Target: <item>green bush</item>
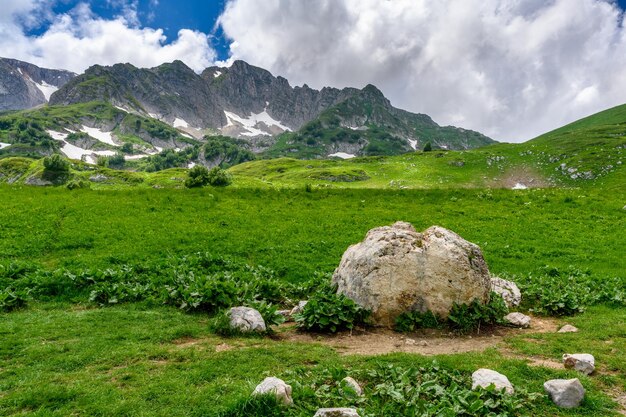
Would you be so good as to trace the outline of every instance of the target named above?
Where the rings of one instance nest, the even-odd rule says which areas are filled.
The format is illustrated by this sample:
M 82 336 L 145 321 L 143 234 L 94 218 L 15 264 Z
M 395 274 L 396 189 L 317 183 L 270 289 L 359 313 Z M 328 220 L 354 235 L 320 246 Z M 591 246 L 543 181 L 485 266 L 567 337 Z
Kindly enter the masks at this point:
M 497 294 L 492 292 L 490 296 L 490 300 L 487 304 L 483 304 L 475 300 L 469 304 L 454 304 L 448 316 L 447 323 L 450 328 L 461 333 L 467 333 L 475 330 L 479 331 L 481 326 L 486 326 L 498 324 L 503 324 L 503 317 L 508 313 L 508 309 L 502 297 Z
M 188 177 L 185 181 L 185 187 L 190 188 L 202 187 L 210 183 L 209 171 L 207 168 L 201 165 L 197 165 L 189 170 Z
M 58 154 L 53 154 L 53 155 L 45 157 L 43 161 L 44 168 L 43 177 L 46 179 L 53 181 L 60 181 L 64 180 L 69 176 L 70 168 L 70 164 L 68 160 Z
M 27 291 L 16 290 L 10 287 L 0 291 L 0 312 L 7 312 L 21 308 L 26 306 L 28 297 Z
M 320 288 L 309 298 L 308 302 L 302 312 L 294 317 L 300 329 L 311 331 L 328 332 L 334 333 L 343 329 L 352 329 L 357 325 L 364 324 L 370 312 L 360 307 L 347 297 L 336 293 L 336 288 L 332 287 Z
M 423 150 L 425 152 L 431 152 L 432 150 L 432 146 L 431 142 L 427 142 L 424 147 Z
M 219 187 L 226 186 L 230 185 L 232 181 L 230 175 L 224 170 L 218 167 L 213 167 L 208 173 L 208 183 L 213 186 Z
M 66 188 L 70 190 L 79 189 L 84 188 L 82 189 L 86 189 L 90 188 L 90 183 L 87 181 L 80 179 L 76 179 L 67 183 Z
M 429 311 L 423 313 L 418 311 L 404 313 L 397 317 L 395 324 L 395 330 L 402 332 L 411 332 L 417 329 L 424 328 L 440 328 L 444 326 L 446 322 L 444 319 L 438 317 Z

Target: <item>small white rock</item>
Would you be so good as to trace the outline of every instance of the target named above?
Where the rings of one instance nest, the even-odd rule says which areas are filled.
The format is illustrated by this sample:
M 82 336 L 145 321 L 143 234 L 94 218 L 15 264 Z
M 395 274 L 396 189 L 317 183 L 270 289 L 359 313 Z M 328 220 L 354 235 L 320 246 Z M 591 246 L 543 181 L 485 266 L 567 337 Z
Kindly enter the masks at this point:
M 363 391 L 361 387 L 357 381 L 351 377 L 348 376 L 343 379 L 342 382 L 344 384 L 352 390 L 359 396 L 363 395 Z
M 307 301 L 299 301 L 297 305 L 293 307 L 293 308 L 290 313 L 291 316 L 302 313 L 302 312 L 307 304 L 309 302 Z
M 505 390 L 507 394 L 514 394 L 514 389 L 512 385 L 506 376 L 502 374 L 492 370 L 483 368 L 476 371 L 472 374 L 472 389 L 476 389 L 478 387 L 486 388 L 493 384 L 497 390 Z
M 262 316 L 257 310 L 247 307 L 233 307 L 228 313 L 230 320 L 230 326 L 234 329 L 236 329 L 242 332 L 266 332 L 266 326 Z
M 566 324 L 558 330 L 558 333 L 574 333 L 579 331 L 578 328 L 568 324 Z
M 256 387 L 252 395 L 274 394 L 277 400 L 288 406 L 294 404 L 291 396 L 292 392 L 291 386 L 287 384 L 282 380 L 278 378 L 274 377 L 267 377 Z
M 322 409 L 318 409 L 314 417 L 359 417 L 357 410 L 350 408 L 326 408 Z
M 507 314 L 504 318 L 505 321 L 510 324 L 517 327 L 526 328 L 530 327 L 531 319 L 529 316 L 523 314 L 518 312 Z
M 498 294 L 502 297 L 506 304 L 508 308 L 516 307 L 520 305 L 522 297 L 521 292 L 518 287 L 514 282 L 510 281 L 497 277 L 491 277 L 491 287 L 492 291 Z
M 579 406 L 583 399 L 585 394 L 585 390 L 579 380 L 575 379 L 566 380 L 560 379 L 550 380 L 544 383 L 544 388 L 553 402 L 559 407 L 564 408 L 574 408 Z
M 586 375 L 591 375 L 595 370 L 595 359 L 592 355 L 588 354 L 563 354 L 563 360 L 565 368 L 570 369 L 574 369 Z

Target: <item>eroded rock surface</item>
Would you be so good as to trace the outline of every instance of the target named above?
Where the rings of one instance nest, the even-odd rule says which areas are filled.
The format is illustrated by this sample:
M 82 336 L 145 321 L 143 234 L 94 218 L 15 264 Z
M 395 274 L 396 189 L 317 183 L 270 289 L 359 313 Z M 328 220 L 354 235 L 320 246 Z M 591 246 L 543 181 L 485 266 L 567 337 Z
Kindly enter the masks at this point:
M 333 283 L 338 286 L 338 291 L 372 312 L 372 323 L 381 326 L 392 326 L 399 315 L 408 311 L 430 311 L 446 318 L 454 303 L 468 304 L 475 300 L 487 303 L 491 289 L 491 278 L 480 248 L 445 228 L 434 226 L 419 234 L 410 223 L 398 222 L 393 225 L 371 229 L 363 241 L 348 248 L 333 276 Z

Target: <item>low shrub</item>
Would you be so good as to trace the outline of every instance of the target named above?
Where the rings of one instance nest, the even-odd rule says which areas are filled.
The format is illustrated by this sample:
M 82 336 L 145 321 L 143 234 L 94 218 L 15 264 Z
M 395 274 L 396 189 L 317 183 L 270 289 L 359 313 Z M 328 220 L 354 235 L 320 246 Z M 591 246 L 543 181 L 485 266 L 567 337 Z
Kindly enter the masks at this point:
M 197 165 L 189 170 L 188 177 L 185 181 L 185 187 L 189 188 L 193 188 L 202 187 L 210 183 L 209 171 L 207 168 L 201 165 Z
M 13 288 L 5 288 L 4 290 L 0 290 L 0 312 L 7 312 L 22 308 L 26 306 L 28 298 L 28 292 L 24 291 L 17 290 Z
M 62 182 L 66 180 L 69 175 L 70 169 L 70 164 L 68 160 L 58 154 L 54 154 L 46 157 L 43 160 L 44 169 L 43 174 L 43 178 L 55 182 Z
M 487 304 L 483 304 L 475 300 L 469 304 L 454 304 L 447 319 L 447 324 L 451 329 L 461 333 L 467 333 L 473 331 L 480 331 L 480 326 L 488 326 L 498 324 L 503 324 L 503 317 L 508 314 L 508 309 L 502 297 L 497 294 L 492 292 L 490 296 L 490 300 Z
M 211 186 L 220 187 L 227 186 L 231 184 L 232 180 L 229 174 L 223 169 L 219 167 L 213 167 L 208 173 L 208 182 Z
M 418 311 L 414 311 L 401 314 L 396 320 L 395 325 L 395 330 L 402 332 L 411 332 L 417 329 L 424 328 L 432 328 L 436 329 L 445 326 L 445 320 L 436 316 L 436 315 L 429 311 L 423 313 Z
M 309 299 L 308 302 L 301 313 L 295 316 L 296 323 L 300 329 L 311 331 L 328 332 L 334 333 L 343 329 L 353 329 L 356 325 L 363 324 L 369 315 L 368 311 L 359 306 L 350 299 L 340 294 L 336 294 L 336 288 L 332 287 L 328 287 L 317 290 Z
M 445 319 L 437 316 L 429 311 L 423 313 L 418 311 L 405 313 L 399 316 L 396 320 L 396 330 L 403 332 L 408 332 L 423 328 L 440 328 L 447 327 L 460 333 L 467 333 L 473 331 L 479 331 L 482 326 L 486 326 L 498 324 L 503 324 L 503 317 L 508 313 L 508 309 L 504 301 L 500 295 L 492 292 L 490 296 L 490 300 L 487 304 L 483 304 L 475 300 L 469 304 L 454 304 L 451 309 L 448 317 Z

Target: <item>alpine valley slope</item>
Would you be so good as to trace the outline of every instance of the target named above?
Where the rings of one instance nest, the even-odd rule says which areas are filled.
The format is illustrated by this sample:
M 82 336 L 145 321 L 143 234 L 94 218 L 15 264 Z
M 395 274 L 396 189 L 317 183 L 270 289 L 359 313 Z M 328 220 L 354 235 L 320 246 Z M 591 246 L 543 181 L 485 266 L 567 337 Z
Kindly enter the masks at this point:
M 266 70 L 252 66 L 243 61 L 235 61 L 229 68 L 211 67 L 198 74 L 179 61 L 148 69 L 141 69 L 128 64 L 119 64 L 109 67 L 93 66 L 52 95 L 50 105 L 65 106 L 90 102 L 106 102 L 131 114 L 158 119 L 201 141 L 205 135 L 223 135 L 244 140 L 248 149 L 256 153 L 265 152 L 271 156 L 292 156 L 298 158 L 318 158 L 334 156 L 398 154 L 422 148 L 428 142 L 443 149 L 470 149 L 493 143 L 491 139 L 477 132 L 453 127 L 440 127 L 427 115 L 415 114 L 394 108 L 376 87 L 369 85 L 361 90 L 353 88 L 338 89 L 327 87 L 318 91 L 307 86 L 291 87 L 286 79 L 274 76 Z
M 29 63 L 7 58 L 0 58 L 0 111 L 28 109 L 47 103 L 52 93 L 56 91 L 74 77 L 77 75 L 68 71 L 41 68 L 35 65 Z
M 521 144 L 498 144 L 465 151 L 452 151 L 412 152 L 401 155 L 362 157 L 346 160 L 300 160 L 289 158 L 258 160 L 236 164 L 227 170 L 233 176 L 233 188 L 295 188 L 302 189 L 353 188 L 397 189 L 466 188 L 509 188 L 518 189 L 554 187 L 577 187 L 592 188 L 624 196 L 626 148 L 626 104 L 590 116 Z M 71 179 L 80 180 L 90 183 L 91 188 L 117 188 L 136 187 L 181 188 L 187 173 L 183 168 L 165 169 L 157 173 L 123 171 L 76 162 L 72 166 Z M 234 158 L 241 163 L 252 155 L 237 153 L 236 146 L 228 147 L 227 138 L 210 138 L 194 153 L 198 146 L 191 143 L 192 139 L 178 136 L 176 130 L 154 119 L 144 119 L 121 111 L 107 104 L 91 104 L 95 106 L 108 106 L 106 111 L 99 109 L 95 114 L 109 112 L 121 120 L 120 126 L 131 131 L 137 120 L 150 131 L 161 128 L 164 133 L 174 135 L 169 139 L 183 148 L 180 152 L 167 154 L 165 159 L 183 155 L 197 163 L 205 163 L 216 156 Z M 0 183 L 25 184 L 39 184 L 43 168 L 42 161 L 28 158 L 9 157 L 0 160 Z M 137 171 L 138 161 L 130 160 L 127 167 Z M 66 107 L 48 107 L 48 111 L 67 111 Z M 148 157 L 148 163 L 153 163 L 160 154 Z M 11 146 L 0 152 L 10 151 Z M 143 125 L 151 121 L 155 125 Z

